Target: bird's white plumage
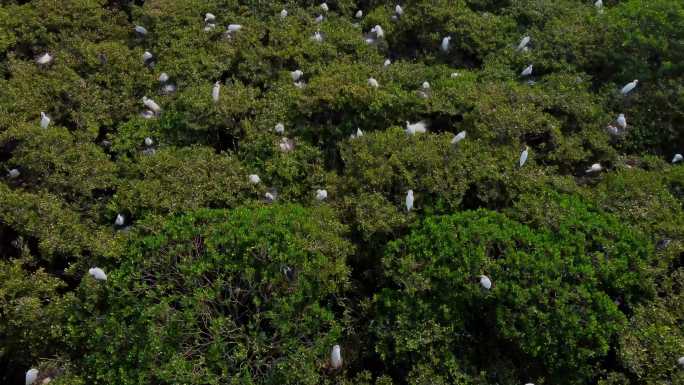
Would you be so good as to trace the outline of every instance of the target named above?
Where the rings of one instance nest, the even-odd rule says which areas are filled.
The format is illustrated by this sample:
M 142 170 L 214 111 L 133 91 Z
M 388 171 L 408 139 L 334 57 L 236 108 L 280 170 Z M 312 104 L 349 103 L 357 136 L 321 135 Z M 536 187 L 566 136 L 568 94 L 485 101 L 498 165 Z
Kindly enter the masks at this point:
M 627 124 L 625 116 L 623 113 L 620 113 L 617 118 L 616 121 L 619 127 L 623 129 L 627 128 Z
M 601 167 L 600 163 L 593 163 L 586 171 L 586 173 L 591 173 L 600 172 L 602 169 L 602 165 Z
M 156 114 L 157 114 L 161 111 L 161 107 L 154 101 L 151 99 L 144 96 L 142 99 L 143 104 L 148 108 L 154 112 Z
M 334 345 L 331 351 L 331 355 L 330 359 L 331 363 L 331 367 L 336 370 L 341 368 L 343 363 L 343 360 L 341 354 L 341 349 L 340 345 Z
M 144 110 L 141 114 L 142 117 L 146 119 L 150 119 L 154 118 L 155 114 L 153 111 L 149 110 Z
M 25 385 L 33 385 L 37 378 L 39 373 L 38 369 L 32 368 L 26 372 L 25 377 Z
M 255 185 L 260 183 L 261 181 L 260 177 L 258 175 L 254 174 L 250 174 L 249 177 L 249 181 L 250 183 Z
M 303 73 L 300 69 L 290 72 L 292 80 L 295 82 L 299 80 L 300 80 L 303 75 Z
M 417 133 L 425 133 L 427 129 L 427 123 L 423 121 L 420 121 L 412 124 L 408 121 L 406 121 L 406 130 L 405 130 L 408 135 L 413 135 Z
M 167 73 L 163 72 L 162 72 L 159 77 L 158 79 L 160 83 L 164 83 L 168 81 L 170 77 L 169 76 Z
M 451 79 L 452 78 L 456 78 L 460 76 L 461 75 L 457 72 L 454 72 L 450 74 Z
M 142 26 L 138 25 L 137 24 L 134 28 L 134 31 L 140 35 L 147 35 L 148 32 L 146 28 Z
M 616 127 L 610 124 L 606 127 L 607 132 L 612 135 L 617 136 L 615 135 L 619 135 L 619 129 Z
M 147 136 L 144 140 L 144 144 L 148 147 L 152 146 L 154 142 L 153 142 L 152 138 L 148 137 Z
M 97 267 L 92 267 L 94 268 L 90 268 L 88 272 L 91 276 L 97 280 L 107 280 L 107 276 L 106 274 L 101 268 Z
M 682 154 L 676 153 L 678 154 L 675 154 L 672 160 L 672 164 L 682 162 L 684 160 L 684 156 Z
M 410 212 L 413 208 L 414 202 L 414 194 L 412 189 L 411 189 L 407 191 L 407 194 L 405 200 L 406 209 Z
M 320 8 L 325 12 L 328 12 L 329 11 L 329 7 L 328 7 L 327 3 L 323 2 L 325 3 L 320 4 Z
M 322 201 L 326 199 L 327 197 L 327 190 L 323 189 L 317 189 L 316 192 L 316 198 L 318 201 Z
M 483 288 L 488 290 L 491 289 L 492 283 L 490 279 L 490 278 L 485 275 L 481 275 L 479 280 L 480 284 Z
M 242 25 L 238 24 L 229 24 L 227 28 L 227 31 L 230 32 L 236 32 L 242 29 Z
M 147 62 L 153 59 L 153 54 L 148 51 L 145 51 L 142 57 L 144 62 Z
M 456 144 L 465 139 L 466 135 L 466 131 L 462 131 L 455 135 L 454 137 L 451 141 L 451 144 Z
M 368 79 L 368 85 L 374 88 L 378 88 L 379 87 L 379 83 L 378 82 L 375 78 L 372 77 Z
M 384 32 L 383 28 L 379 25 L 375 25 L 371 30 L 371 32 L 375 34 L 378 39 L 380 39 L 384 37 Z
M 678 358 L 677 362 L 680 367 L 684 368 L 684 356 L 682 356 Z
M 281 18 L 286 18 L 288 15 L 288 11 L 286 9 L 282 9 L 284 10 L 281 10 L 280 15 Z
M 315 20 L 316 23 L 320 23 L 324 20 L 324 16 L 322 15 L 320 15 L 316 17 Z
M 323 41 L 323 37 L 321 33 L 317 31 L 317 32 L 313 33 L 315 34 L 310 38 L 314 41 L 317 42 L 321 42 Z
M 273 202 L 276 198 L 274 194 L 270 192 L 266 192 L 264 195 L 265 198 L 269 201 Z
M 284 124 L 279 122 L 279 123 L 276 124 L 274 128 L 275 132 L 279 134 L 283 134 L 285 129 Z
M 427 90 L 431 88 L 430 83 L 426 81 L 425 80 L 422 84 L 422 89 Z
M 403 8 L 399 5 L 397 4 L 395 7 L 395 14 L 399 16 L 402 16 L 404 12 Z
M 602 9 L 603 7 L 603 1 L 601 0 L 597 0 L 594 2 L 594 6 L 598 9 Z
M 212 99 L 214 103 L 217 103 L 219 101 L 220 93 L 220 88 L 221 86 L 220 81 L 216 81 L 212 89 Z
M 363 12 L 362 10 L 358 10 L 355 14 L 355 18 L 359 19 L 363 17 Z
M 362 137 L 364 135 L 362 130 L 359 128 L 358 127 L 355 135 L 356 138 Z
M 292 151 L 294 148 L 294 141 L 288 138 L 284 137 L 280 140 L 279 146 L 281 150 L 281 151 L 286 152 Z
M 115 219 L 115 225 L 118 226 L 123 226 L 125 222 L 125 217 L 121 214 L 117 214 L 117 216 Z
M 41 128 L 46 129 L 47 129 L 51 121 L 51 120 L 48 115 L 41 111 L 40 116 L 41 114 L 41 119 L 40 124 Z
M 46 65 L 52 62 L 53 58 L 53 56 L 48 53 L 44 53 L 43 55 L 39 56 L 36 60 L 37 63 L 41 65 Z
M 521 40 L 517 48 L 517 50 L 522 50 L 527 47 L 531 39 L 530 36 L 524 36 Z
M 521 76 L 529 76 L 532 74 L 533 70 L 533 65 L 529 65 L 521 72 Z
M 528 155 L 528 148 L 526 147 L 522 152 L 519 159 L 519 166 L 522 167 L 525 163 L 527 161 Z
M 387 66 L 391 65 L 391 61 L 390 59 L 386 59 L 383 64 L 384 67 L 388 67 Z
M 8 176 L 11 179 L 17 178 L 21 174 L 19 170 L 15 168 L 10 170 L 9 169 Z
M 210 13 L 206 13 L 204 19 L 205 23 L 214 23 L 216 19 L 216 17 L 214 14 Z
M 637 79 L 636 79 L 631 82 L 627 83 L 621 90 L 621 92 L 624 96 L 625 95 L 629 93 L 637 87 L 638 81 Z
M 448 52 L 450 47 L 450 44 L 451 36 L 447 36 L 442 39 L 442 41 L 440 47 L 443 52 Z

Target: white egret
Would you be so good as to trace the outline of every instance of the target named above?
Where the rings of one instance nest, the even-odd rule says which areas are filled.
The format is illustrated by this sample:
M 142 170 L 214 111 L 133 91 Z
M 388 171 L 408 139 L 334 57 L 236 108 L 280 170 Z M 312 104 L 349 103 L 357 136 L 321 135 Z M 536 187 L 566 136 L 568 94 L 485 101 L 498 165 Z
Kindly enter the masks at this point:
M 619 135 L 619 129 L 616 127 L 610 124 L 606 127 L 607 132 L 610 134 L 615 136 Z
M 364 135 L 363 131 L 359 128 L 357 126 L 357 130 L 356 133 L 351 135 L 351 137 L 352 139 L 357 138 L 359 138 L 363 136 Z
M 250 174 L 249 177 L 249 181 L 250 183 L 255 185 L 260 183 L 261 181 L 260 177 L 258 175 L 254 174 Z
M 153 55 L 153 54 L 148 51 L 145 51 L 142 57 L 144 62 L 146 63 L 152 60 L 154 56 Z
M 676 153 L 678 154 L 675 154 L 672 160 L 672 162 L 673 164 L 681 162 L 684 160 L 684 156 L 682 154 Z
M 591 165 L 591 167 L 586 170 L 586 173 L 592 173 L 599 172 L 603 169 L 600 163 L 595 163 Z
M 684 368 L 684 356 L 681 356 L 677 361 L 680 366 L 680 367 Z
M 18 169 L 14 168 L 14 169 L 9 170 L 8 175 L 9 178 L 12 179 L 19 177 L 21 173 L 20 172 Z
M 414 194 L 412 189 L 407 190 L 407 194 L 405 200 L 405 204 L 408 212 L 409 212 L 413 209 L 414 201 Z
M 363 17 L 363 12 L 362 10 L 358 10 L 355 15 L 355 18 L 359 19 Z
M 148 108 L 154 112 L 155 114 L 159 114 L 161 111 L 161 107 L 155 102 L 151 99 L 144 96 L 142 99 L 143 104 Z
M 406 133 L 410 135 L 413 135 L 417 133 L 425 133 L 427 129 L 427 123 L 423 121 L 420 121 L 412 124 L 408 121 L 406 121 Z
M 38 369 L 32 368 L 26 372 L 25 377 L 25 385 L 29 385 L 33 384 L 36 380 L 38 376 L 39 372 Z
M 320 8 L 325 12 L 328 12 L 329 10 L 329 8 L 326 2 L 320 4 Z
M 147 29 L 145 27 L 138 25 L 137 24 L 134 28 L 134 30 L 138 35 L 143 36 L 147 35 L 148 33 Z
M 125 222 L 125 217 L 121 214 L 117 214 L 117 216 L 115 220 L 115 225 L 118 226 L 123 226 Z
M 378 88 L 379 87 L 379 83 L 378 82 L 375 78 L 372 77 L 368 79 L 368 85 L 374 88 Z
M 53 59 L 53 56 L 46 52 L 47 53 L 45 53 L 37 58 L 36 60 L 37 64 L 42 65 L 46 65 L 51 63 Z
M 461 75 L 457 72 L 454 72 L 450 74 L 451 79 L 452 78 L 456 78 L 460 76 Z
M 376 37 L 379 39 L 383 38 L 384 36 L 384 32 L 383 28 L 379 25 L 375 25 L 371 30 L 371 32 L 375 33 Z
M 320 42 L 319 43 L 323 41 L 323 37 L 321 33 L 317 31 L 317 32 L 313 33 L 315 34 L 310 38 L 316 42 Z
M 234 32 L 236 32 L 242 29 L 242 25 L 238 24 L 229 24 L 227 28 L 227 31 L 231 33 Z
M 519 167 L 523 167 L 523 166 L 527 160 L 528 156 L 528 148 L 526 145 L 525 148 L 522 152 L 519 159 Z
M 280 17 L 284 19 L 285 18 L 288 16 L 288 11 L 286 9 L 282 9 L 280 13 Z
M 454 137 L 451 141 L 451 144 L 456 144 L 465 139 L 466 135 L 466 131 L 462 131 L 455 135 Z
M 320 15 L 315 18 L 315 22 L 317 23 L 321 23 L 324 19 L 324 17 L 322 14 Z
M 169 79 L 170 78 L 168 74 L 164 72 L 162 72 L 159 77 L 158 79 L 160 83 L 166 83 Z
M 594 5 L 597 9 L 602 10 L 603 6 L 603 1 L 601 0 L 596 0 L 594 3 Z
M 105 281 L 107 280 L 107 276 L 104 271 L 100 268 L 96 267 L 92 267 L 94 268 L 90 268 L 88 272 L 91 276 L 97 280 L 101 280 Z
M 492 282 L 491 282 L 490 278 L 485 275 L 480 275 L 479 278 L 480 285 L 485 289 L 489 290 L 492 286 Z
M 625 129 L 627 126 L 627 124 L 625 116 L 622 112 L 618 116 L 618 117 L 616 120 L 617 123 L 620 128 Z
M 217 103 L 219 101 L 220 89 L 221 86 L 220 81 L 216 81 L 213 87 L 212 92 L 212 99 L 214 103 Z
M 284 137 L 280 140 L 279 146 L 282 152 L 289 152 L 293 150 L 294 148 L 294 141 L 288 138 Z
M 425 81 L 422 84 L 422 89 L 425 90 L 429 90 L 431 87 L 429 82 Z
M 206 13 L 204 19 L 205 23 L 214 23 L 216 19 L 216 17 L 214 14 L 210 13 Z
M 276 200 L 277 198 L 277 190 L 276 192 L 273 188 L 272 190 L 268 191 L 264 194 L 265 199 L 270 202 L 272 202 Z
M 524 77 L 526 76 L 530 76 L 532 73 L 533 69 L 533 65 L 530 65 L 524 69 L 521 73 L 520 75 Z
M 402 16 L 404 12 L 402 7 L 401 6 L 397 4 L 395 7 L 395 14 L 400 17 Z
M 276 124 L 274 128 L 275 132 L 279 134 L 283 134 L 285 129 L 284 124 L 279 122 L 279 123 Z
M 387 66 L 391 65 L 391 61 L 390 59 L 386 59 L 383 64 L 384 67 L 388 67 Z
M 41 111 L 40 115 L 41 115 L 40 127 L 44 129 L 47 129 L 51 121 L 50 117 L 48 115 Z
M 448 52 L 450 47 L 450 44 L 451 36 L 447 36 L 442 39 L 441 46 L 440 46 L 442 51 L 444 52 Z
M 343 364 L 343 360 L 341 354 L 341 349 L 339 345 L 334 345 L 331 352 L 331 367 L 336 370 L 341 368 Z
M 529 36 L 524 36 L 521 40 L 518 46 L 517 45 L 517 50 L 520 51 L 527 47 L 531 39 Z
M 638 84 L 638 80 L 636 79 L 631 82 L 627 83 L 621 90 L 621 94 L 626 95 L 632 91 L 637 85 Z
M 316 200 L 321 201 L 325 200 L 327 197 L 327 190 L 323 189 L 317 189 L 316 192 Z
M 297 70 L 291 72 L 291 77 L 294 82 L 300 80 L 303 75 L 303 73 L 301 70 L 297 69 Z
M 154 143 L 153 139 L 149 137 L 146 137 L 144 140 L 144 142 L 145 146 L 149 147 L 153 145 Z

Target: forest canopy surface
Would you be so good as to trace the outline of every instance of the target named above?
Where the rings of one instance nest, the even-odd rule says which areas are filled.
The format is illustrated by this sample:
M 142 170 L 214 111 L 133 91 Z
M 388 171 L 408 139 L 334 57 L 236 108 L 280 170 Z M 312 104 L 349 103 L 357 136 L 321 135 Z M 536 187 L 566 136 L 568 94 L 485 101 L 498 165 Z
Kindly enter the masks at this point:
M 0 1 L 0 384 L 308 384 L 619 385 L 684 384 L 684 103 L 684 2 L 668 0 L 518 0 L 353 1 L 117 0 Z

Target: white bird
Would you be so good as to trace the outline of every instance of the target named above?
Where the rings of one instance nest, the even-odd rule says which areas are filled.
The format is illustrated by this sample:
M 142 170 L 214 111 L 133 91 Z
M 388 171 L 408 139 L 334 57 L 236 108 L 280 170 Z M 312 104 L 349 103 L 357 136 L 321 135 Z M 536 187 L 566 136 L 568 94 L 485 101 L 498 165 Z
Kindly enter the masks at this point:
M 331 367 L 336 370 L 341 368 L 343 363 L 343 360 L 341 354 L 341 349 L 339 345 L 334 345 L 331 352 Z
M 151 99 L 147 98 L 145 95 L 142 99 L 143 104 L 148 108 L 154 112 L 156 114 L 160 113 L 161 109 L 161 107 L 155 102 Z
M 441 44 L 441 50 L 444 52 L 448 52 L 450 47 L 450 44 L 451 36 L 447 36 L 443 38 Z
M 466 135 L 466 131 L 462 131 L 455 135 L 454 137 L 451 141 L 451 144 L 456 144 L 465 139 Z
M 323 2 L 325 3 L 320 4 L 320 8 L 325 12 L 328 12 L 329 8 L 327 4 L 327 3 Z
M 315 21 L 316 23 L 320 23 L 324 20 L 324 16 L 322 15 L 320 15 L 316 17 Z
M 452 78 L 456 78 L 460 76 L 461 75 L 457 72 L 454 72 L 450 74 L 451 79 Z
M 518 51 L 522 50 L 527 47 L 531 39 L 529 36 L 524 36 L 521 40 L 517 48 Z
M 50 117 L 48 115 L 41 111 L 40 115 L 41 115 L 40 127 L 44 129 L 47 129 L 51 121 Z
M 88 272 L 91 276 L 97 280 L 101 280 L 105 281 L 107 280 L 107 276 L 104 271 L 100 268 L 96 267 L 92 267 L 94 268 L 90 268 Z
M 294 85 L 296 88 L 302 89 L 305 88 L 305 83 L 301 81 L 297 82 L 295 82 Z
M 616 136 L 619 135 L 619 129 L 611 124 L 609 124 L 606 128 L 609 134 Z
M 355 18 L 359 19 L 363 17 L 363 12 L 362 10 L 358 10 L 355 15 Z
M 242 25 L 238 24 L 229 24 L 227 28 L 228 32 L 235 32 L 240 30 L 241 28 L 242 30 Z
M 221 86 L 220 81 L 216 81 L 213 87 L 212 92 L 212 100 L 216 103 L 219 101 L 220 89 Z
M 160 83 L 166 83 L 169 79 L 169 75 L 167 74 L 168 73 L 162 72 L 159 77 L 158 79 Z
M 413 135 L 417 133 L 425 133 L 427 128 L 427 123 L 423 121 L 420 121 L 412 124 L 408 121 L 406 121 L 406 133 L 410 135 Z
M 148 147 L 152 146 L 153 144 L 154 143 L 152 138 L 148 137 L 147 136 L 144 140 L 144 144 Z
M 356 133 L 351 135 L 351 137 L 352 139 L 362 137 L 364 135 L 361 129 L 357 127 L 357 129 Z
M 519 166 L 522 167 L 525 163 L 527 161 L 528 155 L 528 147 L 526 146 L 524 150 L 522 152 L 519 159 Z
M 430 83 L 426 81 L 425 80 L 422 84 L 422 89 L 427 90 L 428 90 L 432 87 L 430 87 Z
M 205 26 L 204 31 L 207 32 L 211 31 L 216 28 L 216 24 L 212 23 L 209 23 Z
M 266 192 L 264 195 L 264 196 L 268 201 L 272 202 L 276 200 L 276 196 L 275 194 L 270 192 Z
M 125 217 L 121 214 L 117 214 L 117 216 L 115 220 L 115 225 L 118 226 L 123 226 L 125 221 Z
M 390 59 L 386 59 L 383 64 L 384 67 L 386 67 L 390 65 L 391 64 L 391 60 Z
M 176 86 L 173 84 L 165 84 L 162 88 L 162 93 L 166 94 L 170 94 L 176 91 Z
M 490 278 L 484 275 L 480 275 L 479 277 L 480 279 L 479 281 L 481 286 L 485 289 L 489 290 L 491 288 L 492 284 Z
M 596 0 L 594 4 L 594 5 L 597 9 L 602 10 L 603 6 L 603 1 L 601 0 Z
M 275 132 L 279 134 L 283 134 L 285 129 L 284 124 L 279 122 L 279 123 L 276 124 L 274 128 Z
M 214 14 L 210 13 L 206 13 L 204 19 L 205 23 L 214 23 L 216 19 L 216 17 Z
M 531 75 L 533 70 L 533 65 L 530 65 L 524 69 L 521 73 L 520 75 L 524 77 L 527 76 Z
M 44 53 L 43 55 L 39 56 L 36 60 L 36 62 L 40 65 L 46 65 L 52 62 L 53 58 L 49 53 Z
M 616 121 L 618 125 L 619 126 L 623 129 L 627 128 L 627 124 L 625 116 L 623 113 L 620 113 L 617 118 Z
M 297 70 L 291 72 L 291 77 L 294 82 L 296 82 L 301 79 L 302 75 L 303 77 L 303 73 L 301 70 L 297 69 Z
M 281 150 L 281 151 L 286 152 L 292 151 L 294 148 L 294 141 L 288 138 L 284 137 L 280 140 L 279 146 Z
M 148 35 L 147 34 L 148 32 L 146 28 L 142 26 L 138 25 L 137 24 L 134 28 L 134 31 L 138 34 L 142 36 Z
M 680 367 L 684 368 L 684 356 L 681 356 L 677 361 L 680 366 Z
M 594 163 L 596 164 L 592 164 L 590 168 L 586 170 L 586 173 L 590 173 L 599 172 L 602 170 L 602 165 L 601 167 L 600 163 Z
M 628 94 L 630 92 L 637 86 L 638 82 L 638 80 L 636 79 L 631 82 L 627 83 L 621 90 L 621 93 L 624 95 Z
M 146 119 L 150 119 L 154 118 L 155 115 L 153 111 L 149 110 L 146 110 L 141 113 L 141 116 Z
M 327 197 L 327 191 L 324 189 L 317 189 L 316 192 L 316 200 L 321 201 L 325 200 Z
M 413 209 L 414 199 L 414 194 L 412 189 L 408 189 L 405 201 L 406 207 L 409 212 Z
M 15 169 L 11 169 L 8 173 L 8 177 L 11 179 L 17 178 L 20 174 L 20 172 L 18 169 L 14 168 Z
M 672 160 L 673 165 L 674 164 L 682 161 L 683 159 L 684 161 L 684 156 L 682 154 L 676 153 L 678 154 L 675 154 Z
M 376 37 L 379 39 L 384 37 L 384 32 L 383 28 L 379 25 L 375 25 L 371 30 L 371 32 L 375 33 Z
M 38 369 L 32 368 L 26 372 L 25 377 L 25 385 L 29 385 L 33 384 L 36 380 L 38 376 L 39 372 Z
M 374 88 L 378 88 L 379 87 L 379 83 L 378 82 L 375 78 L 372 77 L 368 79 L 368 85 Z
M 323 41 L 323 37 L 321 33 L 317 31 L 317 32 L 313 33 L 315 34 L 310 38 L 313 40 L 317 42 L 321 42 Z
M 261 180 L 259 176 L 255 174 L 251 174 L 250 176 L 249 174 L 249 179 L 250 183 L 255 185 L 260 183 L 261 181 Z
M 404 12 L 402 7 L 400 5 L 396 5 L 395 8 L 395 12 L 397 16 L 402 16 Z
M 285 18 L 288 16 L 288 11 L 284 9 L 280 11 L 280 17 L 284 19 Z

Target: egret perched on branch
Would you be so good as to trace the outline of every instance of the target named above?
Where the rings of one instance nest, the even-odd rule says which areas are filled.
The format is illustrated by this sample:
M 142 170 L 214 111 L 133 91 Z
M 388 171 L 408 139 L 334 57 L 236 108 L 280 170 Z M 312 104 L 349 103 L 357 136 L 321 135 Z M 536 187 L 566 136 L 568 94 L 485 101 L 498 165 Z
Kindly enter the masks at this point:
M 405 203 L 408 213 L 409 212 L 413 209 L 414 201 L 414 194 L 412 189 L 409 189 L 406 196 Z
M 40 127 L 44 129 L 47 129 L 51 121 L 50 117 L 48 115 L 41 111 L 40 115 L 41 115 Z
M 625 129 L 627 126 L 627 124 L 625 116 L 623 113 L 620 113 L 617 118 L 616 121 L 620 128 Z
M 282 9 L 280 13 L 280 17 L 284 19 L 285 18 L 288 16 L 288 11 L 286 9 Z
M 621 90 L 621 94 L 623 95 L 626 95 L 632 91 L 637 85 L 638 84 L 638 80 L 636 79 L 631 82 L 627 83 Z
M 279 123 L 276 124 L 274 128 L 275 132 L 279 134 L 283 134 L 285 129 L 284 124 L 279 122 Z
M 401 6 L 397 4 L 395 7 L 395 14 L 400 17 L 402 16 L 404 12 L 402 7 Z
M 356 133 L 352 133 L 350 137 L 351 137 L 351 139 L 359 138 L 363 136 L 364 135 L 361 129 L 357 127 L 357 129 Z
M 331 367 L 336 370 L 340 369 L 341 368 L 343 364 L 343 360 L 341 354 L 341 349 L 339 345 L 334 345 L 331 352 L 331 356 L 330 359 L 331 363 Z
M 533 65 L 530 65 L 524 69 L 521 73 L 520 75 L 524 77 L 529 76 L 532 74 L 533 69 Z
M 21 173 L 20 172 L 18 169 L 14 168 L 14 169 L 9 170 L 8 174 L 7 174 L 10 179 L 14 179 L 20 176 Z
M 490 278 L 485 275 L 480 275 L 479 278 L 480 285 L 485 289 L 487 290 L 491 289 L 492 283 L 490 279 Z
M 95 267 L 91 268 L 90 268 L 88 272 L 91 276 L 97 280 L 107 281 L 107 276 L 104 271 L 101 268 Z
M 672 162 L 673 164 L 681 162 L 684 160 L 684 156 L 682 154 L 676 153 L 678 154 L 675 154 L 672 160 Z
M 375 78 L 372 77 L 368 79 L 368 85 L 374 88 L 378 88 L 379 87 L 379 83 L 378 82 Z
M 325 200 L 327 197 L 327 190 L 323 189 L 317 189 L 316 192 L 316 200 L 321 201 Z
M 310 38 L 314 41 L 319 43 L 323 41 L 323 35 L 319 32 L 318 31 L 314 33 L 314 35 Z
M 115 225 L 118 226 L 123 226 L 125 222 L 125 217 L 121 214 L 117 214 L 117 216 L 115 220 Z
M 465 139 L 466 135 L 466 131 L 462 131 L 455 135 L 454 137 L 451 141 L 451 144 L 456 144 Z
M 412 124 L 408 121 L 406 121 L 406 130 L 405 130 L 408 135 L 413 135 L 417 133 L 425 133 L 427 129 L 427 123 L 423 121 L 420 121 Z
M 47 53 L 45 53 L 37 58 L 36 60 L 37 64 L 42 65 L 46 65 L 51 63 L 53 59 L 53 56 L 46 52 Z
M 249 179 L 250 183 L 255 185 L 260 183 L 261 181 L 261 180 L 259 176 L 255 174 L 251 174 L 250 176 L 249 174 Z
M 143 104 L 148 108 L 154 112 L 155 114 L 159 114 L 161 111 L 161 107 L 155 102 L 151 99 L 144 96 L 142 99 Z
M 320 8 L 325 12 L 328 12 L 329 10 L 329 8 L 326 2 L 320 4 Z
M 145 27 L 138 25 L 137 24 L 134 28 L 134 30 L 140 37 L 147 35 L 148 33 L 147 29 Z
M 527 47 L 531 39 L 530 36 L 524 36 L 521 40 L 518 46 L 517 45 L 517 50 L 520 51 Z
M 362 10 L 358 10 L 355 15 L 355 18 L 359 19 L 363 17 L 363 12 Z
M 445 52 L 445 53 L 449 51 L 450 45 L 451 36 L 447 36 L 442 39 L 441 46 L 440 46 L 442 51 Z
M 154 143 L 152 139 L 153 138 L 147 137 L 144 140 L 144 142 L 145 146 L 150 147 L 151 147 Z
M 522 167 L 525 163 L 527 161 L 528 155 L 528 148 L 526 145 L 525 148 L 522 152 L 519 159 L 519 167 Z
M 219 100 L 220 92 L 220 88 L 221 86 L 220 81 L 216 81 L 213 87 L 212 92 L 212 99 L 216 104 Z
M 592 164 L 591 167 L 586 170 L 586 173 L 592 173 L 599 172 L 603 169 L 599 162 L 598 163 Z
M 25 385 L 32 385 L 37 379 L 39 373 L 38 369 L 32 368 L 26 372 L 25 377 Z
M 210 13 L 206 13 L 204 19 L 205 23 L 214 23 L 216 19 L 216 17 L 214 14 Z

